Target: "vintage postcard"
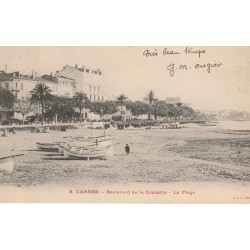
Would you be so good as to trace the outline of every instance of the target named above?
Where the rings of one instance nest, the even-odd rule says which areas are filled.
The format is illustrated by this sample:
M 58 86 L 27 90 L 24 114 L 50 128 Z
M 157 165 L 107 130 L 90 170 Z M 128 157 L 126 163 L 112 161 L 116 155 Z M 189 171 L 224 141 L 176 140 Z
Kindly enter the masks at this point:
M 20 202 L 79 203 L 250 203 L 250 47 L 194 47 L 190 46 L 176 47 L 0 47 L 0 203 Z

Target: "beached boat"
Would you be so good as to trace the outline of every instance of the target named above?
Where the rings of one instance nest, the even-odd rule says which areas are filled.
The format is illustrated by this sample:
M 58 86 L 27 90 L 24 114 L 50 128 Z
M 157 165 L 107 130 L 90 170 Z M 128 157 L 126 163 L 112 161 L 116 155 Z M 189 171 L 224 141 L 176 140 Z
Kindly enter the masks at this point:
M 15 158 L 12 156 L 7 156 L 9 157 L 4 157 L 0 158 L 0 172 L 5 172 L 9 173 L 13 172 L 13 170 L 15 166 Z
M 59 153 L 63 154 L 63 152 L 65 148 L 67 149 L 78 148 L 86 150 L 97 150 L 105 148 L 113 145 L 113 138 L 109 136 L 102 136 L 98 137 L 82 137 L 66 138 L 69 140 L 60 143 L 58 146 Z
M 36 142 L 36 145 L 39 150 L 48 151 L 58 151 L 58 145 L 61 143 L 57 142 L 59 143 L 42 143 Z
M 85 160 L 96 159 L 106 159 L 113 156 L 114 152 L 113 145 L 105 147 L 87 147 L 83 148 L 73 147 L 66 147 L 66 145 L 63 149 L 63 153 L 65 157 L 70 158 L 81 159 Z
M 109 136 L 102 136 L 98 137 L 73 137 L 69 138 L 60 144 L 67 144 L 68 146 L 81 147 L 86 147 L 93 146 L 100 147 L 104 147 L 108 146 L 113 145 L 113 138 Z

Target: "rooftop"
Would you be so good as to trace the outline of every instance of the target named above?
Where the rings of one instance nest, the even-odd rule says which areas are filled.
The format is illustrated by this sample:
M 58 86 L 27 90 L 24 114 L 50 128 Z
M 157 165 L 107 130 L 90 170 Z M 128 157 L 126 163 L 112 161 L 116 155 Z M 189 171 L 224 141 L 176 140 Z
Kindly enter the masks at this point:
M 35 80 L 40 82 L 49 83 L 58 83 L 54 81 L 53 81 L 49 79 L 46 79 L 46 76 L 45 78 L 43 77 L 47 75 L 43 75 L 42 77 L 35 77 Z
M 0 71 L 0 81 L 9 81 L 13 79 L 13 77 L 3 71 Z
M 84 67 L 86 66 L 78 67 L 77 63 L 75 66 L 75 67 L 68 65 L 64 66 L 63 69 L 66 68 L 71 68 L 71 69 L 87 73 L 94 74 L 102 75 L 102 73 L 100 69 L 94 69 L 90 67 Z

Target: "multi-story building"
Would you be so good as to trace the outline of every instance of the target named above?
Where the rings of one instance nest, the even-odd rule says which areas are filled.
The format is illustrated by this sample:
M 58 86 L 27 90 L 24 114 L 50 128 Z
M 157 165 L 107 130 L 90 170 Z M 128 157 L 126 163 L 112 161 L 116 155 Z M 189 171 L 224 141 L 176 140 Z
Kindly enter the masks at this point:
M 38 77 L 35 72 L 32 72 L 31 76 L 27 75 L 20 74 L 19 72 L 8 73 L 4 71 L 0 71 L 0 86 L 11 91 L 18 99 L 23 98 L 29 97 L 32 91 L 35 87 L 37 83 L 43 83 L 49 87 L 52 91 L 52 94 L 58 96 L 73 97 L 76 92 L 83 92 L 86 94 L 90 101 L 104 101 L 103 76 L 102 71 L 83 67 L 79 68 L 76 64 L 76 67 L 66 66 L 60 71 L 57 71 L 55 75 L 45 75 Z M 90 112 L 88 109 L 84 109 L 84 119 L 90 118 Z
M 25 75 L 20 74 L 20 72 L 7 73 L 3 71 L 0 71 L 0 86 L 11 91 L 18 98 L 26 97 L 30 96 L 30 91 L 33 90 L 37 83 L 43 83 L 48 86 L 52 90 L 52 94 L 55 95 L 59 96 L 72 97 L 75 91 L 74 89 L 75 80 L 64 77 L 57 77 L 50 75 L 44 75 L 41 77 L 37 77 L 35 73 L 34 72 L 31 76 Z
M 74 67 L 66 65 L 62 70 L 56 72 L 55 76 L 58 77 L 66 77 L 74 80 L 75 82 L 75 92 L 82 92 L 86 93 L 90 101 L 104 101 L 104 85 L 103 87 L 104 78 L 103 74 L 100 69 L 92 69 L 84 66 L 80 67 L 77 65 Z
M 39 82 L 43 83 L 50 87 L 51 90 L 53 95 L 68 97 L 73 97 L 73 96 L 75 92 L 75 81 L 72 79 L 61 76 L 44 75 L 41 77 L 36 77 L 35 79 Z
M 3 71 L 1 72 L 0 73 L 0 86 L 4 88 L 11 91 L 17 98 L 26 97 L 30 94 L 30 91 L 34 88 L 37 83 L 37 81 L 33 78 L 25 75 L 21 75 L 20 72 L 7 73 Z

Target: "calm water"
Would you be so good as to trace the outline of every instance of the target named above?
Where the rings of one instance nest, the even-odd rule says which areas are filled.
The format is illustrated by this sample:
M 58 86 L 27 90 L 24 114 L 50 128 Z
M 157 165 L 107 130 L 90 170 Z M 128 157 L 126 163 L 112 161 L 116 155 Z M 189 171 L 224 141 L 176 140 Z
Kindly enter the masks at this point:
M 221 129 L 236 130 L 250 130 L 250 121 L 220 121 L 215 125 L 218 127 L 223 128 Z

